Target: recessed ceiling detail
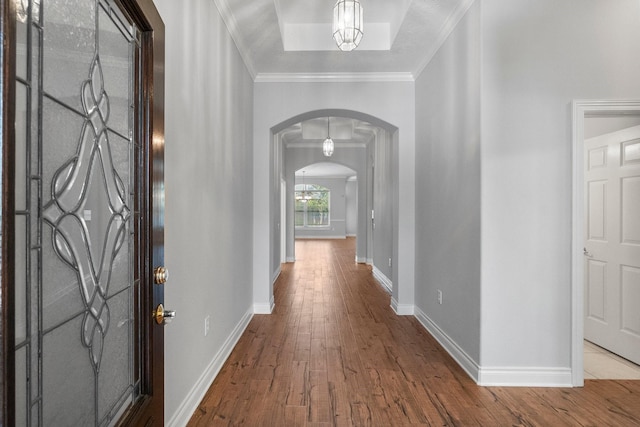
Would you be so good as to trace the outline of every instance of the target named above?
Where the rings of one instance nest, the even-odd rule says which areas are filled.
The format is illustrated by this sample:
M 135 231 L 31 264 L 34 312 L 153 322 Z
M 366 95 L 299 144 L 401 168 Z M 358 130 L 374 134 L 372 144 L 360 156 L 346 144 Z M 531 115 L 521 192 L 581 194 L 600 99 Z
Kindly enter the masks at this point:
M 330 117 L 330 132 L 331 138 L 335 141 L 336 151 L 341 147 L 364 147 L 374 140 L 375 134 L 381 129 L 367 122 L 344 117 Z M 283 142 L 286 148 L 303 148 L 320 147 L 327 135 L 327 118 L 324 117 L 307 120 L 293 125 L 281 131 L 280 134 Z
M 388 81 L 384 76 L 405 81 L 407 75 L 416 77 L 432 57 L 475 0 L 360 0 L 364 10 L 364 36 L 356 51 L 342 52 L 336 46 L 332 36 L 332 25 L 334 0 L 214 0 L 251 74 L 256 81 L 269 81 L 273 76 L 282 81 L 288 78 L 293 81 L 328 78 L 368 81 L 372 79 Z
M 326 138 L 328 133 L 329 133 L 334 140 L 351 140 L 353 137 L 353 132 L 354 120 L 343 118 L 332 118 L 330 120 L 330 127 L 329 132 L 327 132 L 327 119 L 325 118 L 314 119 L 302 122 L 302 139 L 307 140 L 322 140 Z
M 336 44 L 332 37 L 333 2 L 310 0 L 274 0 L 284 51 L 336 51 Z M 408 10 L 411 0 L 360 0 L 364 10 L 365 21 L 364 26 L 366 35 L 358 47 L 358 51 L 367 50 L 390 50 L 395 38 Z

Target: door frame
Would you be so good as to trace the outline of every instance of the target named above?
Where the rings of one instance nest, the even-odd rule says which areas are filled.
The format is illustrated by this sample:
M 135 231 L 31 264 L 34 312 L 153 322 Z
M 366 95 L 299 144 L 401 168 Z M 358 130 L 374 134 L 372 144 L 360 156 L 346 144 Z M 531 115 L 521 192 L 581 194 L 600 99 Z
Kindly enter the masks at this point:
M 585 118 L 594 117 L 629 115 L 640 115 L 640 100 L 573 100 L 572 105 L 572 147 L 573 151 L 572 162 L 572 227 L 571 262 L 571 319 L 572 323 L 571 360 L 571 374 L 573 386 L 580 387 L 584 385 L 584 360 L 583 356 L 584 326 L 584 260 L 583 249 L 585 245 L 584 234 L 584 219 L 585 215 L 584 204 L 585 197 L 584 190 L 584 130 Z
M 143 55 L 141 59 L 142 74 L 146 75 L 142 88 L 142 110 L 140 114 L 142 122 L 148 124 L 142 132 L 144 152 L 140 165 L 144 181 L 142 185 L 146 194 L 140 210 L 151 213 L 140 231 L 143 244 L 141 250 L 143 292 L 142 301 L 143 311 L 150 314 L 141 318 L 142 328 L 143 354 L 141 358 L 143 377 L 141 387 L 142 399 L 123 416 L 119 422 L 123 425 L 164 425 L 164 333 L 162 325 L 157 325 L 152 319 L 153 309 L 165 299 L 162 286 L 153 285 L 153 268 L 164 264 L 164 24 L 152 0 L 116 0 L 118 6 L 127 11 L 142 33 Z M 14 333 L 15 322 L 14 317 L 14 191 L 15 109 L 10 107 L 15 104 L 15 0 L 0 0 L 1 21 L 0 30 L 2 45 L 2 99 L 0 103 L 2 122 L 2 135 L 0 141 L 2 152 L 2 220 L 0 304 L 0 372 L 2 376 L 0 391 L 0 425 L 15 425 L 15 399 L 13 391 L 15 384 Z
M 0 0 L 0 38 L 2 46 L 0 79 L 2 86 L 2 91 L 0 103 L 0 112 L 2 119 L 2 134 L 0 138 L 0 150 L 2 150 L 2 163 L 1 167 L 2 181 L 2 199 L 0 208 L 2 212 L 0 219 L 1 234 L 0 249 L 1 253 L 0 280 L 0 372 L 2 376 L 0 391 L 0 397 L 2 401 L 0 408 L 0 423 L 7 426 L 15 424 L 15 399 L 13 390 L 15 385 L 14 350 L 14 286 L 14 268 L 7 268 L 14 265 L 14 253 L 13 249 L 14 235 L 14 198 L 6 196 L 13 194 L 14 176 L 15 109 L 6 107 L 15 105 L 15 17 L 15 3 L 11 0 Z

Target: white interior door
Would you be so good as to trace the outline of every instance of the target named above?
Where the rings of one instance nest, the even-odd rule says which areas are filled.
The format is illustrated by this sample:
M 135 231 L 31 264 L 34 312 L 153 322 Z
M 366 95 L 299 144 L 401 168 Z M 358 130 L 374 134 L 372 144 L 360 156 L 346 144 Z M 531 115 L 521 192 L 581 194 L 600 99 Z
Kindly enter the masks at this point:
M 630 128 L 585 140 L 585 270 L 585 306 L 584 337 L 588 340 L 640 365 L 640 125 Z

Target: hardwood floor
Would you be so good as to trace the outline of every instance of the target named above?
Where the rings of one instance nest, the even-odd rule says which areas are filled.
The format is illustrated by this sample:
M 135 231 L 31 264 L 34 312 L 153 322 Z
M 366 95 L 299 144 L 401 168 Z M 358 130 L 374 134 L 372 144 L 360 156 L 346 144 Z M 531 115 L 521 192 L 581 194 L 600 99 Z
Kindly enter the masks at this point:
M 585 388 L 522 388 L 478 387 L 412 316 L 397 316 L 390 307 L 390 298 L 373 278 L 369 267 L 354 263 L 354 239 L 342 240 L 301 240 L 296 243 L 296 262 L 285 265 L 275 287 L 275 311 L 270 315 L 256 315 L 253 319 L 190 421 L 189 426 L 410 426 L 636 426 L 640 425 L 640 381 L 586 381 Z

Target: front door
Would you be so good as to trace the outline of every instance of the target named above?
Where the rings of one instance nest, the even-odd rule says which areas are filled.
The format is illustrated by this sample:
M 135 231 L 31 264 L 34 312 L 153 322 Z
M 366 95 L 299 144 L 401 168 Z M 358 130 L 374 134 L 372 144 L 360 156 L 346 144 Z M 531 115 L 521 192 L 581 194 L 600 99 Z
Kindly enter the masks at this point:
M 584 338 L 640 365 L 640 125 L 623 130 L 585 140 L 585 249 L 585 305 Z
M 152 270 L 163 264 L 163 186 L 162 77 L 152 60 L 162 60 L 162 24 L 151 1 L 77 0 L 15 0 L 15 33 L 7 35 L 15 45 L 15 131 L 13 189 L 14 214 L 13 219 L 14 281 L 12 326 L 13 355 L 12 402 L 15 425 L 35 426 L 108 425 L 127 422 L 163 425 L 163 344 L 162 321 L 155 323 L 154 308 L 163 300 L 162 284 L 154 285 Z

